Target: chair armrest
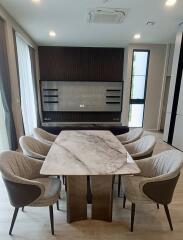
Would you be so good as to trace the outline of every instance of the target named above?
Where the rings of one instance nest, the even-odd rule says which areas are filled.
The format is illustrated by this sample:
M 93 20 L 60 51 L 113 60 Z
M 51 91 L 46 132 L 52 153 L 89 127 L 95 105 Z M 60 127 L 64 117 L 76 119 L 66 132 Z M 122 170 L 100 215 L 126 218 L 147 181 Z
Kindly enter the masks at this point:
M 38 153 L 32 152 L 27 151 L 26 155 L 27 155 L 31 158 L 38 159 L 39 160 L 43 160 L 41 161 L 45 160 L 45 156 Z
M 144 155 L 144 152 L 137 152 L 139 153 L 134 153 L 130 155 L 134 158 L 142 157 L 140 156 Z
M 31 177 L 32 179 L 44 177 L 46 176 L 41 175 L 40 172 L 41 168 L 43 164 L 43 161 L 41 160 L 36 159 L 32 158 L 29 157 L 29 161 L 32 169 Z
M 136 160 L 140 160 L 145 159 L 151 157 L 153 152 L 151 151 L 147 152 L 140 152 L 142 153 L 135 155 L 137 154 L 134 155 L 132 154 L 133 159 Z
M 141 171 L 138 175 L 141 176 L 149 178 L 152 178 L 153 176 L 153 170 L 154 168 L 153 163 L 153 159 L 152 157 L 148 157 L 150 158 L 146 158 L 141 160 L 136 161 L 137 166 L 139 167 Z
M 26 185 L 32 185 L 36 186 L 40 188 L 41 192 L 40 196 L 44 194 L 45 190 L 45 188 L 43 184 L 37 181 L 33 180 L 26 179 L 21 177 L 16 176 L 16 181 L 12 181 L 14 182 Z

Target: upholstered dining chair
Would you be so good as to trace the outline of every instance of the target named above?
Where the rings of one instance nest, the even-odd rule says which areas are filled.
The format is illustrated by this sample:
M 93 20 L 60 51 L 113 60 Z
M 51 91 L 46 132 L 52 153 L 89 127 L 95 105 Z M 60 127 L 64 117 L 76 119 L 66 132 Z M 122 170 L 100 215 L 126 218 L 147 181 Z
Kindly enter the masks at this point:
M 34 137 L 26 136 L 22 136 L 21 138 L 20 136 L 19 142 L 24 155 L 40 160 L 44 161 L 49 150 L 50 150 L 51 146 L 41 142 L 39 140 L 32 138 Z M 65 176 L 63 176 L 63 184 L 67 184 L 65 182 Z M 57 210 L 59 210 L 59 202 L 57 202 Z M 60 179 L 60 176 L 58 176 L 56 177 Z M 24 210 L 24 209 L 25 208 L 21 209 Z
M 49 133 L 46 131 L 40 128 L 34 128 L 33 130 L 33 134 L 34 138 L 41 142 L 50 146 L 52 145 L 55 140 L 57 136 L 58 135 L 56 135 Z M 64 176 L 62 176 L 62 181 L 65 186 L 66 183 L 66 177 Z
M 132 204 L 131 207 L 131 231 L 133 231 L 134 220 L 135 212 L 135 205 L 138 203 L 144 204 L 153 203 L 162 204 L 164 207 L 169 224 L 171 230 L 173 231 L 173 228 L 168 206 L 171 203 L 173 195 L 180 173 L 180 171 L 183 165 L 183 154 L 176 150 L 169 150 L 145 159 L 136 162 L 141 170 L 141 173 L 135 176 L 122 176 L 123 190 L 125 196 L 124 199 L 123 207 L 125 207 L 125 202 L 127 198 Z
M 0 154 L 0 169 L 9 197 L 11 205 L 15 208 L 9 232 L 11 236 L 16 219 L 19 209 L 25 206 L 40 207 L 49 206 L 51 228 L 52 233 L 54 236 L 53 204 L 58 201 L 61 188 L 61 183 L 59 179 L 55 178 L 44 177 L 43 175 L 40 175 L 40 169 L 42 165 L 42 161 L 30 158 L 20 153 L 11 151 L 8 151 Z
M 35 138 L 41 142 L 46 143 L 44 144 L 52 145 L 55 140 L 57 136 L 58 135 L 56 135 L 49 133 L 46 131 L 40 128 L 34 128 L 33 130 L 33 134 L 34 138 Z
M 22 136 L 21 138 L 20 136 L 19 142 L 24 155 L 41 160 L 44 160 L 50 149 L 50 146 L 46 144 L 39 141 L 39 140 L 32 138 L 34 137 L 26 136 Z
M 136 160 L 146 158 L 152 156 L 153 151 L 156 143 L 156 139 L 154 136 L 150 135 L 147 135 L 132 143 L 127 144 L 124 146 L 133 159 Z M 121 175 L 119 175 L 118 178 L 118 197 L 120 197 L 121 185 Z
M 127 133 L 116 136 L 123 145 L 131 143 L 137 140 L 141 137 L 143 133 L 143 129 L 141 128 L 137 128 L 133 129 L 128 132 Z

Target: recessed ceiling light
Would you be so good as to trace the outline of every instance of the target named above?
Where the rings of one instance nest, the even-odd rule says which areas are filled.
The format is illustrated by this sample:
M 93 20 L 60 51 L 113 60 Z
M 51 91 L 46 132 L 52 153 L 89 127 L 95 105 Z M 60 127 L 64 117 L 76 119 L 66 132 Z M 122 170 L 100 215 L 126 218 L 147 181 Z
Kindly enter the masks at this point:
M 167 0 L 165 3 L 166 6 L 170 7 L 176 4 L 177 0 Z
M 134 39 L 140 39 L 141 37 L 141 35 L 139 34 L 135 34 L 134 37 Z
M 33 3 L 38 3 L 42 0 L 32 0 Z
M 53 31 L 50 31 L 49 34 L 50 37 L 55 37 L 56 35 L 57 34 Z

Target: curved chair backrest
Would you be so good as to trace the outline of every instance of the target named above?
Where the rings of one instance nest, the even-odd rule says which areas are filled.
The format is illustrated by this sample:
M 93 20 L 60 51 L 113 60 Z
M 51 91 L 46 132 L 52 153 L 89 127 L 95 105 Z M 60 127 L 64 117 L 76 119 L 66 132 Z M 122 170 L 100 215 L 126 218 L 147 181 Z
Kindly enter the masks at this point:
M 55 140 L 57 136 L 53 134 L 49 133 L 46 131 L 40 128 L 34 128 L 33 131 L 33 136 L 38 140 L 44 143 L 51 145 Z
M 131 154 L 134 159 L 140 159 L 144 158 L 149 157 L 152 155 L 154 147 L 156 143 L 156 138 L 154 136 L 150 135 L 147 135 L 132 143 L 125 145 L 125 147 L 130 154 Z
M 0 154 L 0 170 L 7 189 L 11 204 L 16 207 L 19 207 L 27 205 L 31 203 L 37 199 L 41 194 L 41 188 L 40 188 L 38 183 L 32 184 L 35 182 L 30 181 L 28 181 L 35 177 L 36 177 L 36 170 L 34 173 L 34 168 L 37 168 L 37 165 L 41 166 L 40 165 L 40 161 L 29 158 L 20 153 L 11 151 L 7 151 Z
M 143 133 L 143 129 L 141 128 L 135 128 L 124 134 L 117 136 L 119 140 L 120 140 L 122 144 L 128 144 L 133 142 L 137 140 L 141 137 Z
M 177 175 L 177 173 L 179 173 L 183 165 L 183 155 L 180 151 L 176 150 L 169 150 L 158 154 L 151 157 L 152 166 L 151 177 L 156 177 L 156 176 L 173 174 Z
M 20 136 L 19 142 L 23 152 L 26 156 L 29 156 L 35 158 L 41 158 L 46 157 L 47 154 L 50 148 L 50 146 L 46 144 L 39 141 L 39 140 L 32 138 L 34 137 L 26 136 L 22 136 L 21 138 Z
M 170 150 L 161 153 L 151 158 L 152 162 L 152 168 L 153 172 L 151 173 L 153 177 L 150 179 L 153 180 L 143 185 L 143 192 L 150 198 L 156 202 L 162 204 L 166 205 L 170 203 L 172 200 L 173 195 L 178 179 L 180 175 L 180 171 L 183 165 L 183 154 L 176 150 Z

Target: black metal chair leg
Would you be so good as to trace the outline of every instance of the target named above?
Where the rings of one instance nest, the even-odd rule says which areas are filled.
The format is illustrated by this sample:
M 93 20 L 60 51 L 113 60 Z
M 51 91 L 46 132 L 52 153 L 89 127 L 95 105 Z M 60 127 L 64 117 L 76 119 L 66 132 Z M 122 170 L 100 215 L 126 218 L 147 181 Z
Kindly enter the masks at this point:
M 56 203 L 57 207 L 58 212 L 60 210 L 59 207 L 59 199 Z
M 67 193 L 67 177 L 65 177 L 65 190 Z
M 24 207 L 22 207 L 22 212 L 24 212 Z
M 171 218 L 168 207 L 168 205 L 164 205 L 165 212 L 168 220 L 171 231 L 173 231 L 173 228 Z
M 13 227 L 14 227 L 14 223 L 15 223 L 18 212 L 19 208 L 15 208 L 12 220 L 9 232 L 9 235 L 13 234 L 12 233 Z
M 135 215 L 135 205 L 136 204 L 132 203 L 131 210 L 131 232 L 133 232 L 134 219 Z
M 118 178 L 118 197 L 120 197 L 121 183 L 121 175 L 119 175 Z
M 57 179 L 61 180 L 60 179 L 60 176 L 58 175 L 57 174 Z M 61 196 L 59 196 L 59 199 L 61 199 Z
M 51 230 L 53 236 L 54 234 L 54 223 L 53 210 L 53 206 L 51 206 L 53 205 L 49 206 L 50 220 L 51 226 Z
M 114 185 L 115 181 L 115 175 L 113 175 L 112 181 L 112 185 Z
M 92 194 L 91 185 L 91 181 L 90 176 L 87 176 L 87 202 L 88 204 L 92 204 Z
M 159 209 L 159 204 L 157 202 L 157 209 Z
M 126 200 L 126 196 L 124 194 L 123 203 L 123 208 L 125 208 Z
M 64 186 L 65 184 L 65 176 L 62 176 L 62 180 Z

